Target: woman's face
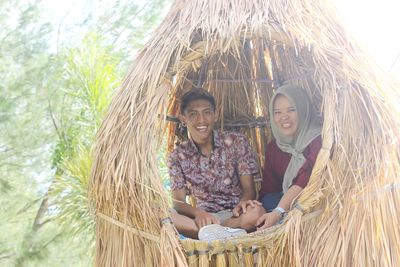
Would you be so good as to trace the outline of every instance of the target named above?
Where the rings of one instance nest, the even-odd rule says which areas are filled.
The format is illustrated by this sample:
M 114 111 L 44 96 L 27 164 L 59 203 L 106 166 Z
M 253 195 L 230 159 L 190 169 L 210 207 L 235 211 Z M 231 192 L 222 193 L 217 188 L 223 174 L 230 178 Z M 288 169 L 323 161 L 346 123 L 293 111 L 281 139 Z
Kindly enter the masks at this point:
M 295 106 L 288 98 L 283 95 L 279 95 L 274 99 L 273 110 L 273 118 L 276 125 L 281 134 L 287 137 L 294 137 L 296 133 L 298 128 L 299 122 L 298 114 Z

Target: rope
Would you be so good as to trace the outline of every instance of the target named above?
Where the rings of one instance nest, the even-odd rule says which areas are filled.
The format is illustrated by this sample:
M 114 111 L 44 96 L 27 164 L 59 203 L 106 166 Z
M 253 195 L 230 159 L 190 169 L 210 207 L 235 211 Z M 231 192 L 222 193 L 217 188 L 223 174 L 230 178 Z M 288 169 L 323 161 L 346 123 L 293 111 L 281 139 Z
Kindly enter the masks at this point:
M 294 206 L 294 208 L 295 208 L 301 211 L 301 214 L 302 212 L 304 215 L 305 211 L 305 210 L 297 201 Z
M 169 217 L 165 217 L 167 218 L 163 218 L 160 220 L 161 224 L 161 225 L 168 224 L 173 224 L 172 219 Z
M 139 230 L 117 220 L 110 217 L 99 212 L 96 215 L 97 217 L 109 222 L 124 229 L 125 230 L 127 230 L 132 233 L 136 235 L 138 235 L 147 239 L 155 242 L 160 243 L 160 237 L 143 231 Z
M 291 78 L 286 80 L 282 82 L 275 80 L 267 79 L 263 78 L 255 79 L 235 79 L 222 77 L 215 79 L 208 80 L 204 83 L 213 83 L 211 82 L 220 83 L 240 83 L 244 82 L 255 83 L 264 83 L 271 84 L 276 88 L 280 86 L 296 80 L 301 80 L 299 79 L 307 78 L 313 75 L 315 71 L 313 70 Z M 201 79 L 195 79 L 191 81 L 193 82 L 197 82 L 197 83 L 201 80 L 202 83 L 203 81 Z
M 368 192 L 368 193 L 358 197 L 357 200 L 358 201 L 363 201 L 367 199 L 369 198 L 367 197 L 372 197 L 376 198 L 380 196 L 382 194 L 386 193 L 390 191 L 394 191 L 398 189 L 400 189 L 400 182 L 392 182 L 394 183 L 387 184 L 383 186 L 372 192 Z
M 257 128 L 255 127 L 262 128 L 268 128 L 270 127 L 270 123 L 265 120 L 264 118 L 260 117 L 254 120 L 246 122 L 241 122 L 225 123 L 224 126 L 227 127 L 244 127 Z M 175 116 L 169 115 L 167 115 L 165 119 L 170 122 L 180 123 L 180 119 Z
M 121 222 L 99 212 L 96 215 L 97 217 L 109 222 L 130 232 L 155 242 L 160 243 L 160 237 L 140 230 Z M 369 194 L 376 197 L 380 194 L 385 193 L 389 191 L 393 191 L 400 188 L 400 183 L 394 183 L 388 184 L 375 191 Z M 318 216 L 324 212 L 319 210 L 305 214 L 304 210 L 297 202 L 294 206 L 295 209 L 297 209 L 303 213 L 302 222 L 307 221 Z M 210 250 L 203 251 L 195 250 L 190 251 L 186 251 L 186 256 L 198 255 L 202 255 L 207 254 Z M 161 224 L 171 224 L 172 222 L 170 216 L 165 218 L 161 219 Z M 362 200 L 363 198 L 359 199 Z

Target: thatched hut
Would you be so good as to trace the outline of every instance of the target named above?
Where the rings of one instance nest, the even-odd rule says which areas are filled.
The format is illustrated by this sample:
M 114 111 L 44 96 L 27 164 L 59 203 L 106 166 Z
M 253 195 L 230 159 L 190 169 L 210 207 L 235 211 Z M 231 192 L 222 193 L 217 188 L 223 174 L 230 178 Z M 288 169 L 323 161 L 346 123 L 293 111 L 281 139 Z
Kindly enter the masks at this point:
M 98 134 L 94 157 L 90 194 L 96 210 L 97 225 L 96 266 L 211 266 L 251 266 L 254 261 L 263 266 L 400 266 L 400 217 L 396 214 L 400 207 L 399 181 L 400 177 L 399 150 L 400 120 L 398 86 L 382 75 L 348 35 L 340 23 L 331 5 L 323 0 L 256 0 L 250 1 L 180 0 L 174 4 L 165 19 L 136 59 L 121 88 L 115 96 Z M 289 213 L 283 223 L 272 228 L 223 242 L 215 241 L 210 244 L 190 239 L 178 240 L 172 226 L 164 218 L 168 217 L 167 193 L 162 186 L 156 158 L 159 147 L 167 135 L 170 150 L 175 142 L 174 131 L 179 95 L 195 86 L 201 86 L 216 96 L 220 116 L 218 126 L 224 129 L 232 128 L 245 133 L 262 160 L 265 144 L 271 137 L 268 122 L 267 106 L 274 89 L 285 83 L 299 84 L 306 89 L 323 118 L 323 147 L 320 152 L 309 183 L 295 206 Z

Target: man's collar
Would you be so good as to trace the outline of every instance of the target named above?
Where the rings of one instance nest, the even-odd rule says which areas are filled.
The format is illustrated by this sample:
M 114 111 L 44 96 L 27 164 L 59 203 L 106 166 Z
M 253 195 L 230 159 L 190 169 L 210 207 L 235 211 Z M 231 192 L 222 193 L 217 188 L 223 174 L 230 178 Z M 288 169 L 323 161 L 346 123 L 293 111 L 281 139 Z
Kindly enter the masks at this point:
M 213 130 L 212 134 L 213 136 L 213 140 L 212 138 L 213 144 L 212 142 L 212 147 L 213 151 L 216 147 L 218 147 L 222 146 L 223 143 L 221 135 L 221 132 L 217 131 L 218 130 Z M 190 149 L 194 152 L 201 153 L 201 152 L 197 145 L 193 140 L 192 138 L 189 138 L 189 145 Z
M 213 130 L 213 134 L 214 148 L 217 147 L 221 147 L 223 144 L 222 136 L 220 135 L 223 134 L 219 131 L 215 130 Z

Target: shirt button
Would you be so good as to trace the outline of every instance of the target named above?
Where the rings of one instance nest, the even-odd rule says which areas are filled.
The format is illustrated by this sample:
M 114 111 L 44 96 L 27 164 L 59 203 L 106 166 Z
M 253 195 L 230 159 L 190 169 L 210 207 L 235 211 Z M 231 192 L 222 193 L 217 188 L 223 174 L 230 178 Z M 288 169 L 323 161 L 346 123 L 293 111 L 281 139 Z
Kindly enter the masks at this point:
M 226 178 L 224 181 L 225 186 L 226 185 L 230 185 L 232 182 L 230 178 Z

